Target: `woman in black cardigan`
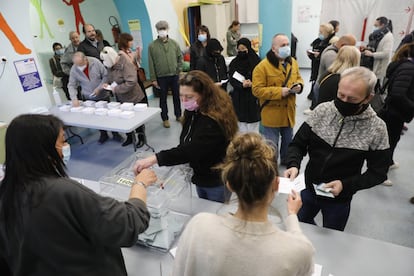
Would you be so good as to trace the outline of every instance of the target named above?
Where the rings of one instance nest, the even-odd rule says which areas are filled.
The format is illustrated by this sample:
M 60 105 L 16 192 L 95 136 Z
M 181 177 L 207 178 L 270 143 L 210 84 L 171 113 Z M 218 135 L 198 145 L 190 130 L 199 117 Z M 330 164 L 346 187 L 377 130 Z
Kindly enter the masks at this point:
M 230 192 L 226 189 L 224 184 L 221 179 L 218 171 L 214 168 L 223 161 L 227 147 L 232 139 L 238 131 L 237 122 L 237 118 L 233 109 L 230 97 L 219 88 L 211 79 L 208 75 L 200 71 L 196 70 L 188 73 L 180 80 L 180 95 L 182 103 L 185 109 L 184 115 L 183 128 L 180 137 L 180 142 L 178 146 L 168 150 L 164 150 L 152 156 L 137 161 L 134 167 L 134 171 L 138 172 L 155 164 L 162 166 L 170 166 L 188 163 L 193 170 L 192 182 L 196 185 L 197 192 L 200 198 L 221 202 L 227 201 L 230 196 Z

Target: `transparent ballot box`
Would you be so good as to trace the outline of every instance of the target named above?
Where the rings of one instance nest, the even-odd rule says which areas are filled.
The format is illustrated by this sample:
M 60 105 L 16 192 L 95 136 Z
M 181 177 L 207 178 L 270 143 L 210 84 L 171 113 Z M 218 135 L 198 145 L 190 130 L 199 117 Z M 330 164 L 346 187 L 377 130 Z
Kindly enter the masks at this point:
M 168 205 L 172 199 L 182 194 L 184 190 L 190 190 L 191 176 L 191 169 L 187 166 L 181 166 L 165 167 L 153 166 L 152 168 L 155 172 L 158 178 L 157 182 L 147 188 L 147 204 L 151 217 L 149 227 L 145 232 L 139 235 L 138 244 L 150 247 L 159 250 L 168 251 L 190 216 L 185 214 L 169 210 Z M 133 184 L 135 176 L 133 170 L 133 166 L 138 159 L 147 157 L 150 154 L 146 152 L 137 152 L 100 179 L 100 184 L 101 194 L 115 198 L 122 201 L 127 200 L 129 196 L 131 185 Z
M 167 252 L 171 247 L 176 238 L 177 238 L 190 218 L 190 216 L 186 214 L 176 212 L 163 208 L 160 210 L 149 208 L 150 213 L 151 217 L 148 229 L 143 233 L 138 236 L 138 244 L 141 245 L 165 252 Z
M 191 182 L 191 172 L 186 165 L 184 166 L 160 167 L 156 165 L 152 167 L 158 178 L 157 183 L 147 188 L 147 205 L 152 208 L 157 209 L 161 208 L 167 205 L 169 200 L 181 194 L 184 189 L 189 187 Z M 121 200 L 127 200 L 129 196 L 130 188 L 135 178 L 133 170 L 133 166 L 137 160 L 147 157 L 150 154 L 146 152 L 138 152 L 124 161 L 111 171 L 102 177 L 99 181 L 101 185 L 101 194 Z

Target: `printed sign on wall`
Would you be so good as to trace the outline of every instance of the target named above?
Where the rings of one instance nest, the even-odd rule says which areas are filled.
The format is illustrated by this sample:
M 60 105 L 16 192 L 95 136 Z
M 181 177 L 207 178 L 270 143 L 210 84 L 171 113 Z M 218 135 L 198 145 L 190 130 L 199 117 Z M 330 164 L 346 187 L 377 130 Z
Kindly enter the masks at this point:
M 24 92 L 38 88 L 43 86 L 42 85 L 41 80 L 39 74 L 34 58 L 27 58 L 29 59 L 17 60 L 19 61 L 14 61 L 14 65 L 16 69 L 16 71 L 19 77 Z

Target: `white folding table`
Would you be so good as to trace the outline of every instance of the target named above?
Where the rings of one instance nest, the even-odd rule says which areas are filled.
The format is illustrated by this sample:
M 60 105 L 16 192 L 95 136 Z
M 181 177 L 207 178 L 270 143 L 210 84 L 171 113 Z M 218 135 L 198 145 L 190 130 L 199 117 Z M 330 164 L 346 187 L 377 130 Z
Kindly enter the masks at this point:
M 80 112 L 68 112 L 62 111 L 56 106 L 50 109 L 50 113 L 61 119 L 66 126 L 70 126 L 102 130 L 125 133 L 132 133 L 134 150 L 136 150 L 136 141 L 135 130 L 139 127 L 143 125 L 151 119 L 161 112 L 160 108 L 149 107 L 140 111 L 135 111 L 135 116 L 128 119 L 118 117 L 106 116 L 101 116 L 93 114 L 84 114 Z M 144 144 L 153 151 L 155 149 L 148 145 L 145 132 L 140 133 L 144 139 Z M 69 131 L 75 136 L 82 138 L 71 130 Z

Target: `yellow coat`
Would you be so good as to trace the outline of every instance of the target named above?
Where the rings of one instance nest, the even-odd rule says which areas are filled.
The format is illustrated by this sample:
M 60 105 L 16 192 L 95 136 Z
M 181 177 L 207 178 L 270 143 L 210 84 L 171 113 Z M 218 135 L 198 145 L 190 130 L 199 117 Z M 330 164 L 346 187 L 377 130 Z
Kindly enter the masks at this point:
M 292 58 L 292 64 L 288 64 L 285 69 L 280 61 L 278 69 L 265 58 L 255 68 L 253 72 L 252 83 L 252 94 L 258 98 L 261 106 L 267 100 L 272 100 L 261 110 L 261 118 L 263 126 L 268 127 L 293 127 L 295 124 L 296 96 L 294 93 L 282 99 L 282 85 L 291 67 L 292 67 L 291 75 L 286 87 L 291 87 L 297 83 L 304 83 L 299 71 L 299 68 L 296 60 Z

